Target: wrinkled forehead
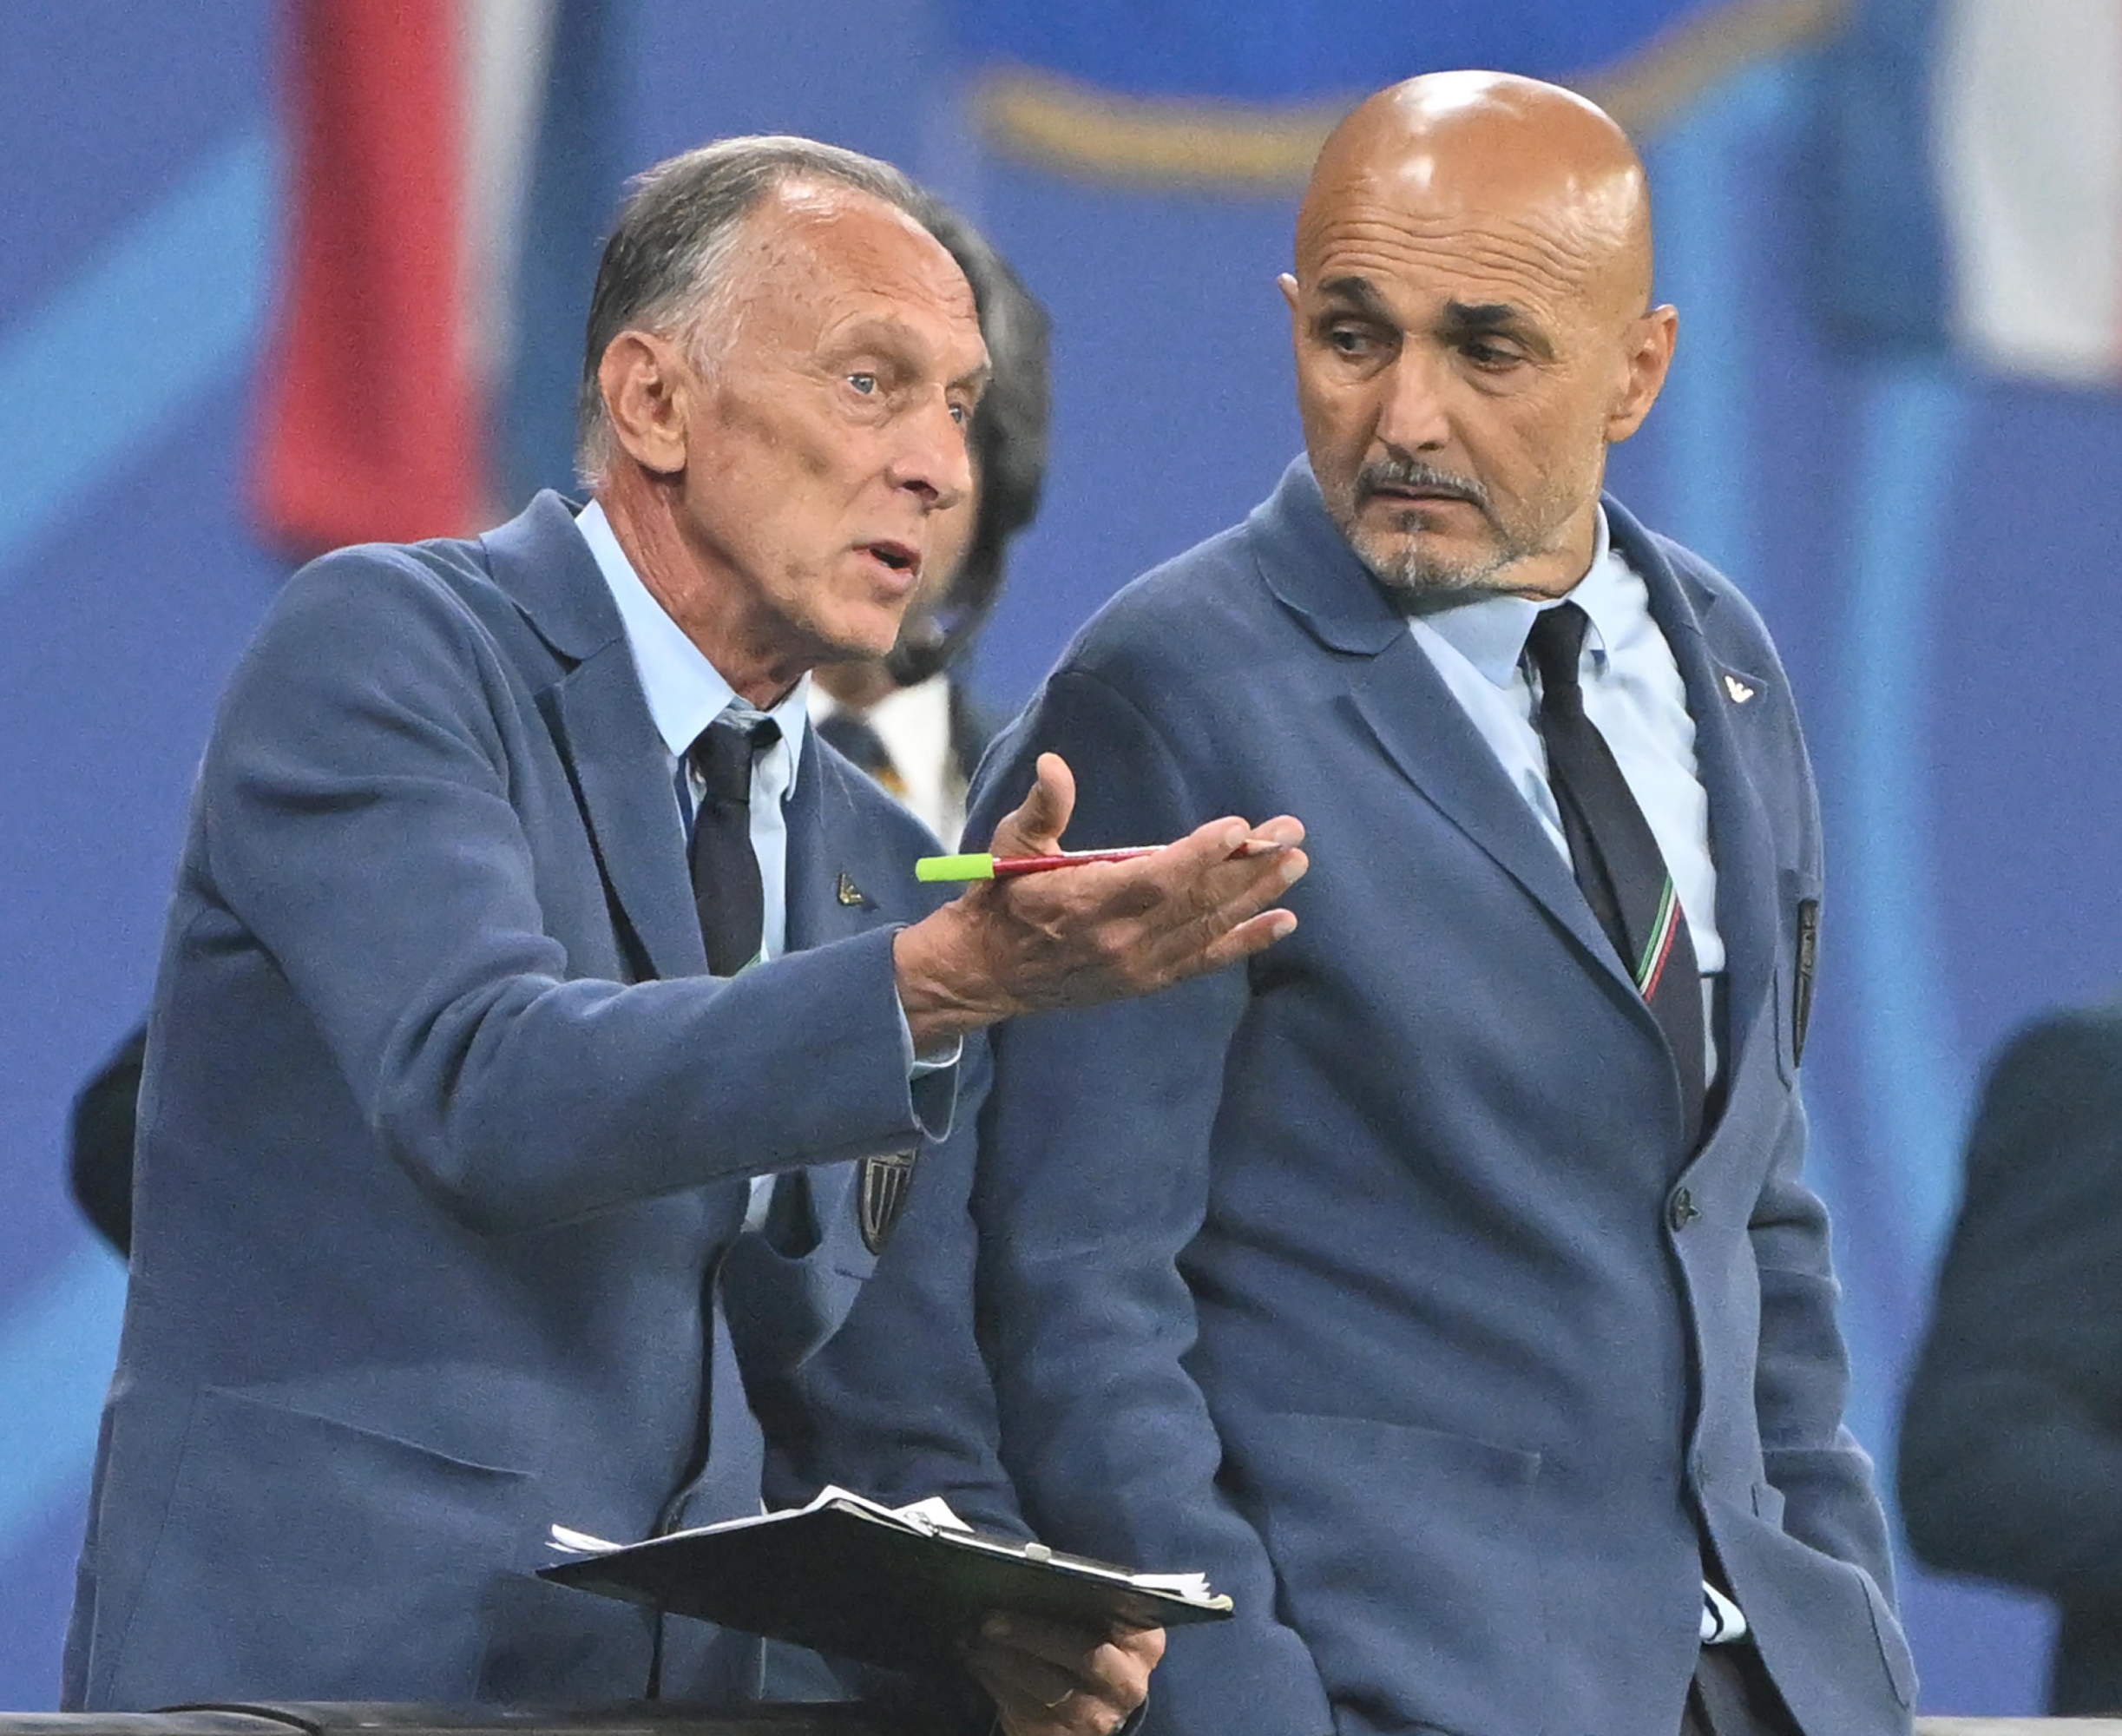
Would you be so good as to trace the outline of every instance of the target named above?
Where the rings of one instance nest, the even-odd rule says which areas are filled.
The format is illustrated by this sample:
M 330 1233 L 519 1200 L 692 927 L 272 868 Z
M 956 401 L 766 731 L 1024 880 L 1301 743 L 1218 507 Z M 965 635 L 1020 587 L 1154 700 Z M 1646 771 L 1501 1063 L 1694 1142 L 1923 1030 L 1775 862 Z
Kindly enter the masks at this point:
M 984 358 L 973 293 L 960 267 L 943 247 L 907 213 L 858 189 L 794 182 L 770 192 L 744 220 L 732 263 L 731 287 L 742 326 L 765 313 L 774 325 L 806 329 L 852 318 L 900 321 L 921 328 L 932 342 L 973 356 L 963 366 L 977 366 Z
M 1307 286 L 1367 264 L 1377 270 L 1419 269 L 1427 276 L 1462 274 L 1470 284 L 1520 285 L 1547 299 L 1582 301 L 1593 307 L 1641 312 L 1650 293 L 1647 209 L 1639 171 L 1629 161 L 1581 162 L 1501 130 L 1484 128 L 1486 139 L 1455 131 L 1439 136 L 1403 136 L 1360 149 L 1330 150 L 1322 161 L 1300 211 L 1295 248 L 1298 276 Z

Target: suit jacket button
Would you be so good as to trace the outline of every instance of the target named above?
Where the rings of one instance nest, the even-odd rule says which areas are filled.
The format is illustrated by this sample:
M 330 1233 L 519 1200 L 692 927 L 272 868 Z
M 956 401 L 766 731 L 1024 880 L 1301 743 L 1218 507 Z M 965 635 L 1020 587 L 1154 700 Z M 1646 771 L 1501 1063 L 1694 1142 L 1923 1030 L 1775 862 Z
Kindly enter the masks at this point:
M 1669 1200 L 1667 1220 L 1671 1229 L 1678 1233 L 1701 1214 L 1693 1204 L 1690 1190 L 1684 1187 L 1675 1191 Z

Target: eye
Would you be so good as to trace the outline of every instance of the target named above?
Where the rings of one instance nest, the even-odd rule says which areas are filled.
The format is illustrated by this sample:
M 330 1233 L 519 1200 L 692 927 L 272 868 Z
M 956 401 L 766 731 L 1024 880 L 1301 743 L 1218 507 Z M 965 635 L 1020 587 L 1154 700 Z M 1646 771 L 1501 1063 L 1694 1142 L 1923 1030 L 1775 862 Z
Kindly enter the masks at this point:
M 969 407 L 961 403 L 953 403 L 949 407 L 949 413 L 955 424 L 962 429 L 969 425 L 973 413 Z
M 879 388 L 879 380 L 874 373 L 857 372 L 846 376 L 847 382 L 855 391 L 864 396 L 873 395 Z
M 1371 346 L 1371 336 L 1361 328 L 1342 326 L 1329 327 L 1325 334 L 1326 343 L 1339 353 L 1352 357 L 1366 354 Z
M 1475 339 L 1462 345 L 1462 353 L 1478 368 L 1492 371 L 1500 371 L 1514 365 L 1523 358 L 1515 349 L 1508 345 L 1483 339 Z

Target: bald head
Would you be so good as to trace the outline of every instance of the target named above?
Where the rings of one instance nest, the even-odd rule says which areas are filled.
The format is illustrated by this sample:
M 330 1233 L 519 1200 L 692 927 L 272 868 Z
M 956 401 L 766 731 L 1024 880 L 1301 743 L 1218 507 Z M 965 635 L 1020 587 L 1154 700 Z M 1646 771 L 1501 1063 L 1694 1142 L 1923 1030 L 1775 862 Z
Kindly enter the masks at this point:
M 1449 71 L 1411 79 L 1370 96 L 1339 125 L 1321 150 L 1299 214 L 1297 261 L 1301 279 L 1311 243 L 1330 235 L 1350 214 L 1383 204 L 1441 230 L 1471 222 L 1519 232 L 1523 245 L 1545 255 L 1537 263 L 1545 273 L 1626 316 L 1648 306 L 1652 273 L 1652 237 L 1647 184 L 1640 158 L 1620 128 L 1593 103 L 1560 87 L 1512 75 Z
M 1298 214 L 1294 276 L 1284 281 L 1295 316 L 1301 404 L 1313 466 L 1338 523 L 1383 580 L 1420 602 L 1451 593 L 1503 590 L 1544 595 L 1566 592 L 1588 566 L 1606 445 L 1634 432 L 1662 385 L 1677 323 L 1671 309 L 1652 309 L 1652 236 L 1647 184 L 1641 161 L 1621 129 L 1592 102 L 1558 87 L 1502 73 L 1450 72 L 1416 77 L 1371 96 L 1337 126 L 1321 152 Z

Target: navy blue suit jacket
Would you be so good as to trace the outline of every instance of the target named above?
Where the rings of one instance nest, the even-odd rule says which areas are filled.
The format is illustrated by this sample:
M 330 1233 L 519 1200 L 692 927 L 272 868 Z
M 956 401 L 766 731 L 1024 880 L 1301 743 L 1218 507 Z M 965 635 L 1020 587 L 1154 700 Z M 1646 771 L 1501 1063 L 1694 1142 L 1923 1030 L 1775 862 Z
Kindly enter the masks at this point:
M 706 976 L 677 805 L 615 608 L 563 501 L 549 494 L 484 539 L 341 551 L 294 576 L 235 674 L 200 776 L 160 973 L 141 1107 L 136 1230 L 121 1359 L 106 1412 L 63 1691 L 69 1706 L 134 1707 L 207 1700 L 592 1700 L 639 1695 L 648 1674 L 650 1630 L 641 1612 L 531 1579 L 552 1521 L 615 1538 L 758 1509 L 758 1445 L 729 1351 L 766 1387 L 824 1338 L 869 1271 L 851 1161 L 916 1148 L 948 1128 L 956 1081 L 948 1072 L 910 1084 L 890 953 L 894 926 L 932 907 L 910 872 L 926 832 L 812 735 L 789 805 L 788 956 L 726 983 Z M 741 1693 L 757 1660 L 752 1643 L 677 1621 L 666 1650 L 668 1692 Z M 811 1220 L 775 1246 L 741 1228 L 749 1175 L 805 1164 Z
M 1255 961 L 1139 1003 L 1019 1021 L 998 1031 L 978 1175 L 963 1208 L 982 1238 L 972 1270 L 940 1264 L 964 1239 L 925 1240 L 859 1301 L 844 1332 L 805 1371 L 826 1423 L 777 1465 L 792 1489 L 825 1475 L 893 1494 L 959 1477 L 969 1505 L 1004 1502 L 989 1481 L 998 1450 L 1034 1530 L 1055 1545 L 1161 1568 L 1202 1568 L 1238 1602 L 1233 1623 L 1176 1633 L 1153 1687 L 1147 1729 L 1184 1736 L 1350 1736 L 1435 1727 L 1468 1736 L 1626 1736 L 1676 1729 L 1697 1649 L 1704 1528 L 1808 1736 L 1905 1731 L 1913 1686 L 1869 1463 L 1841 1424 L 1847 1383 L 1822 1205 L 1801 1181 L 1799 929 L 1822 875 L 1815 793 L 1786 680 L 1757 615 L 1725 579 L 1607 503 L 1616 546 L 1640 575 L 1686 683 L 1719 873 L 1718 923 L 1729 950 L 1725 1108 L 1711 1138 L 1690 1157 L 1671 1055 L 1561 858 L 1379 588 L 1351 555 L 1301 462 L 1250 520 L 1128 587 L 1086 628 L 982 768 L 971 837 L 1022 795 L 1037 752 L 1061 752 L 1082 784 L 1072 846 L 1169 839 L 1215 815 L 1296 813 L 1309 827 L 1312 870 L 1289 897 L 1301 926 Z M 981 1343 L 961 1377 L 892 1364 L 894 1314 L 915 1307 L 934 1320 L 977 1311 Z M 895 1404 L 911 1449 L 883 1453 Z M 953 1434 L 935 1409 L 942 1391 L 964 1420 Z

